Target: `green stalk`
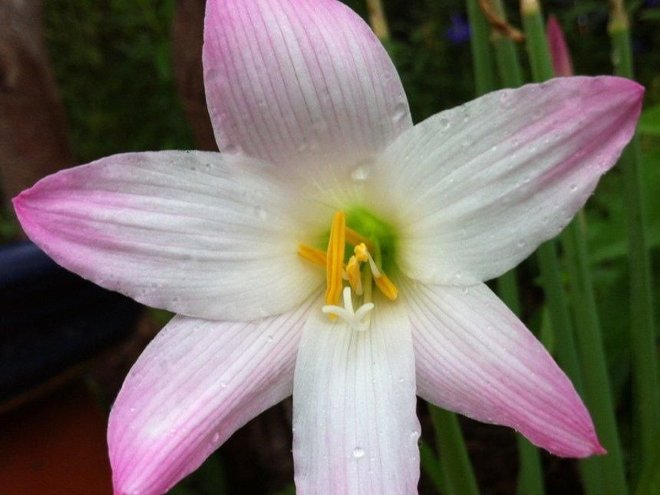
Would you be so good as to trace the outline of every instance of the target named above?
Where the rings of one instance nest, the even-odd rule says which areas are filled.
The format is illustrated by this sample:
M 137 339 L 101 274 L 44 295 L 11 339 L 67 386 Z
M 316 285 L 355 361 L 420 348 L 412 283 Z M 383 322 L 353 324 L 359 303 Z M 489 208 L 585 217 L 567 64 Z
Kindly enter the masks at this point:
M 630 333 L 632 356 L 635 407 L 637 430 L 635 434 L 635 460 L 641 461 L 639 468 L 633 464 L 635 474 L 643 469 L 643 463 L 653 456 L 654 446 L 654 439 L 658 433 L 660 405 L 658 395 L 660 388 L 658 381 L 658 368 L 656 351 L 651 272 L 645 226 L 646 218 L 644 209 L 641 170 L 640 143 L 636 135 L 629 146 L 625 149 L 620 161 L 624 176 L 624 196 L 627 214 L 631 302 L 631 316 Z M 615 71 L 618 75 L 633 79 L 632 54 L 627 16 L 622 0 L 613 0 L 609 29 L 614 51 Z
M 492 60 L 492 50 L 489 42 L 490 30 L 486 20 L 480 9 L 476 0 L 467 0 L 467 7 L 469 22 L 471 30 L 471 49 L 475 79 L 476 93 L 479 96 L 495 90 L 497 87 Z
M 492 64 L 490 56 L 491 52 L 488 40 L 489 27 L 475 0 L 467 0 L 468 8 L 473 35 L 471 40 L 475 74 L 477 82 L 477 97 L 496 88 Z M 528 495 L 541 495 L 545 492 L 539 451 L 521 435 L 517 433 L 516 438 L 520 460 L 518 486 L 518 493 Z M 504 85 L 508 87 L 515 87 L 522 84 L 522 73 L 519 63 L 517 49 L 513 41 L 498 34 L 493 34 L 497 64 Z M 510 309 L 520 315 L 520 305 L 515 273 L 515 269 L 506 274 L 502 275 L 498 281 L 500 296 Z M 497 5 L 503 17 L 504 15 L 501 3 Z M 485 60 L 478 59 L 475 53 L 479 53 Z
M 492 37 L 492 41 L 495 49 L 496 61 L 501 82 L 503 87 L 512 88 L 521 86 L 524 82 L 523 74 L 519 58 L 518 48 L 513 40 L 493 30 Z M 506 14 L 503 6 L 501 0 L 494 0 L 493 4 L 498 12 L 506 21 Z
M 382 41 L 386 41 L 390 39 L 390 31 L 386 15 L 381 0 L 366 0 L 370 25 L 375 34 Z
M 437 446 L 440 453 L 440 462 L 442 469 L 442 477 L 445 483 L 447 495 L 479 495 L 479 491 L 456 415 L 452 413 L 429 404 L 429 409 Z
M 599 493 L 608 493 L 619 495 L 624 495 L 628 493 L 608 374 L 600 326 L 589 268 L 586 241 L 580 221 L 583 216 L 578 216 L 568 227 L 563 237 L 566 256 L 569 262 L 569 271 L 574 288 L 573 293 L 575 314 L 580 327 L 577 340 L 579 352 L 583 362 L 582 373 L 584 381 L 586 396 L 597 427 L 609 452 L 607 456 L 600 458 L 602 482 Z M 544 29 L 544 23 L 537 0 L 522 0 L 522 15 L 534 81 L 542 81 L 552 78 L 554 74 Z
M 545 493 L 542 470 L 539 451 L 521 435 L 517 433 L 516 438 L 520 461 L 517 492 L 520 495 L 542 495 Z M 498 280 L 498 292 L 500 297 L 504 302 L 516 315 L 520 316 L 520 302 L 515 269 L 503 275 Z
M 437 493 L 440 494 L 447 494 L 447 486 L 440 467 L 440 462 L 430 446 L 424 442 L 422 442 L 419 447 L 420 451 L 420 459 L 423 470 L 428 476 Z

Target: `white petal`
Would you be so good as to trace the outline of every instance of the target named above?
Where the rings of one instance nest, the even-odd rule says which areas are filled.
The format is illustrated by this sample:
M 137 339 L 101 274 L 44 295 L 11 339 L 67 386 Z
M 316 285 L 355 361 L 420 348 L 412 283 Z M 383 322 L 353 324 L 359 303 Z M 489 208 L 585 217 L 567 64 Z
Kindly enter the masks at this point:
M 388 55 L 364 21 L 346 6 L 334 0 L 218 0 L 207 2 L 204 39 L 204 69 L 206 96 L 220 150 L 234 150 L 275 163 L 306 168 L 354 164 L 381 151 L 400 133 L 411 126 L 408 104 L 398 75 Z
M 569 380 L 545 349 L 505 305 L 483 284 L 465 288 L 446 286 L 416 286 L 409 289 L 410 310 L 416 359 L 418 394 L 433 403 L 481 421 L 510 426 L 521 432 L 533 443 L 557 455 L 569 457 L 583 457 L 604 452 L 597 439 L 590 416 Z
M 216 322 L 177 316 L 162 330 L 133 366 L 115 402 L 110 416 L 108 438 L 116 494 L 161 494 L 197 467 L 236 430 L 259 413 L 288 396 L 292 390 L 294 363 L 303 326 L 318 297 L 313 297 L 293 312 L 255 322 Z
M 124 293 L 143 303 L 188 315 L 213 319 L 253 319 L 285 311 L 304 300 L 322 281 L 322 272 L 302 261 L 296 253 L 301 234 L 292 218 L 291 191 L 273 176 L 274 167 L 241 157 L 217 153 L 171 152 L 119 154 L 47 177 L 16 198 L 14 202 L 20 221 L 30 238 L 61 265 L 104 287 Z
M 434 283 L 470 284 L 496 277 L 519 263 L 542 242 L 558 234 L 592 193 L 601 175 L 612 166 L 631 137 L 640 111 L 643 88 L 633 81 L 612 77 L 554 79 L 546 83 L 492 93 L 460 107 L 434 116 L 407 132 L 385 151 L 378 170 L 372 174 L 377 197 L 373 201 L 380 213 L 398 226 L 400 233 L 400 266 L 410 277 Z
M 410 329 L 403 302 L 389 303 L 381 299 L 375 301 L 376 306 L 371 315 L 371 328 L 363 332 L 353 331 L 339 321 L 333 322 L 320 312 L 313 313 L 305 327 L 296 364 L 294 384 L 294 456 L 297 493 L 323 495 L 348 494 L 355 495 L 416 494 L 419 474 L 419 458 L 417 442 L 420 435 L 420 426 L 415 414 L 415 392 L 414 361 Z

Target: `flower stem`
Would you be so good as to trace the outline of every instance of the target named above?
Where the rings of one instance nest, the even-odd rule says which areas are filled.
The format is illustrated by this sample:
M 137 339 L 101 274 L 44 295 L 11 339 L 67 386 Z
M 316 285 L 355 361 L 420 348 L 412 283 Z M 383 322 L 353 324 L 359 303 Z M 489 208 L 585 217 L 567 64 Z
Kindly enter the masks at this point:
M 654 449 L 654 440 L 658 432 L 660 406 L 659 401 L 658 367 L 655 343 L 652 284 L 649 255 L 645 229 L 646 219 L 644 208 L 641 170 L 640 143 L 636 135 L 623 153 L 620 161 L 624 177 L 624 197 L 627 214 L 631 301 L 631 314 L 630 333 L 632 356 L 635 409 L 638 431 L 634 432 L 636 442 L 634 459 L 643 463 L 652 457 Z M 627 15 L 622 0 L 613 0 L 609 29 L 614 51 L 615 73 L 633 79 L 632 55 Z M 636 467 L 634 462 L 634 474 L 642 470 L 643 466 Z
M 518 87 L 522 85 L 524 80 L 520 62 L 518 48 L 515 42 L 510 38 L 503 35 L 494 29 L 491 36 L 494 46 L 497 65 L 501 83 L 503 87 L 512 88 Z M 503 19 L 506 20 L 506 14 L 503 6 L 501 0 L 494 0 L 493 5 Z
M 545 492 L 539 451 L 521 435 L 517 433 L 516 438 L 520 461 L 517 493 L 527 495 L 543 495 Z M 498 292 L 500 297 L 504 302 L 516 315 L 520 316 L 520 301 L 518 288 L 516 280 L 516 271 L 514 269 L 499 277 L 497 284 Z
M 448 493 L 447 486 L 440 467 L 440 462 L 430 446 L 423 441 L 420 445 L 420 458 L 422 467 L 435 489 L 437 493 L 442 494 Z
M 442 476 L 445 481 L 447 495 L 479 495 L 478 488 L 458 421 L 455 414 L 429 404 L 429 409 L 435 433 L 436 443 L 440 452 L 440 462 L 442 470 Z
M 568 227 L 563 236 L 564 246 L 569 265 L 569 272 L 573 287 L 572 293 L 576 318 L 580 328 L 577 341 L 579 353 L 583 363 L 582 370 L 586 395 L 594 420 L 609 453 L 600 460 L 603 485 L 604 491 L 599 492 L 624 495 L 628 492 L 613 404 L 600 326 L 589 268 L 586 241 L 583 228 L 584 215 L 579 215 Z M 536 0 L 522 0 L 522 16 L 534 81 L 542 81 L 552 78 L 554 74 L 540 7 Z
M 497 89 L 493 64 L 492 52 L 489 40 L 490 30 L 486 20 L 480 9 L 476 0 L 467 0 L 467 9 L 471 32 L 471 49 L 475 79 L 475 86 L 477 97 Z
M 382 41 L 390 40 L 390 33 L 387 18 L 381 0 L 366 0 L 370 24 L 375 34 Z
M 521 435 L 517 433 L 516 438 L 520 460 L 518 486 L 518 492 L 528 495 L 541 495 L 545 492 L 539 451 Z M 497 33 L 493 32 L 497 64 L 503 85 L 509 87 L 521 86 L 523 80 L 518 55 L 517 48 L 512 40 Z M 515 269 L 499 277 L 498 287 L 501 298 L 514 313 L 520 316 L 520 304 L 515 272 Z M 486 91 L 495 90 L 492 72 L 492 64 L 478 64 L 475 58 L 475 73 L 479 82 L 481 72 L 490 71 L 491 85 Z M 483 35 L 472 37 L 473 53 L 477 50 L 473 47 L 478 43 L 489 45 L 487 32 Z M 484 17 L 478 9 L 476 14 L 470 16 L 482 19 L 478 29 L 488 30 Z M 498 14 L 506 21 L 506 17 L 502 4 L 498 1 L 495 6 Z M 490 54 L 490 50 L 480 47 L 478 52 Z M 476 8 L 476 1 L 468 0 L 468 9 L 470 13 L 470 4 L 474 3 Z M 480 86 L 476 85 L 479 92 Z

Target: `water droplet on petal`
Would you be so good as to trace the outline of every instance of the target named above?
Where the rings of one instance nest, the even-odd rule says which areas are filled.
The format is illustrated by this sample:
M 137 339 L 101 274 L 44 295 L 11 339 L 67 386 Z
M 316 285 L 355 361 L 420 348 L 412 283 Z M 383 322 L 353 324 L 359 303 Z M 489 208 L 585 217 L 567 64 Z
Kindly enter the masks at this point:
M 353 457 L 357 459 L 361 458 L 365 456 L 365 452 L 362 448 L 358 447 L 356 447 L 353 451 Z
M 439 125 L 442 130 L 447 130 L 450 126 L 450 121 L 446 118 L 441 118 L 439 121 Z
M 220 439 L 220 434 L 219 432 L 215 432 L 212 437 L 212 442 L 214 443 L 218 443 Z
M 268 214 L 265 209 L 261 206 L 257 206 L 256 208 L 255 206 L 255 214 L 258 218 L 262 220 L 266 220 L 268 216 Z
M 370 172 L 370 167 L 367 163 L 362 163 L 355 168 L 351 173 L 351 179 L 357 182 L 361 182 L 367 180 L 369 176 Z
M 274 339 L 272 335 L 268 335 L 267 337 L 267 341 L 270 343 L 271 341 L 272 343 Z
M 513 95 L 513 91 L 511 90 L 504 90 L 500 92 L 499 100 L 502 108 L 507 108 L 511 106 L 514 100 Z
M 396 124 L 400 123 L 404 119 L 408 113 L 408 109 L 406 103 L 398 103 L 393 110 L 392 117 L 392 121 Z

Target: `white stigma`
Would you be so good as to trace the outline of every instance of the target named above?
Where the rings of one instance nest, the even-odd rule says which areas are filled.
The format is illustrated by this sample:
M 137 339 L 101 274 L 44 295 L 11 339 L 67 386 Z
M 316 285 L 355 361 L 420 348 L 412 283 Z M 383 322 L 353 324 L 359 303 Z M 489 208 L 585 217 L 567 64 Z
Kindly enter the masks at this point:
M 343 290 L 343 297 L 344 307 L 332 305 L 324 305 L 322 308 L 322 312 L 328 314 L 333 314 L 345 321 L 353 330 L 360 331 L 365 331 L 369 329 L 370 318 L 364 318 L 370 316 L 368 313 L 374 308 L 374 304 L 370 302 L 360 306 L 357 311 L 354 311 L 351 292 L 351 288 L 347 286 Z

